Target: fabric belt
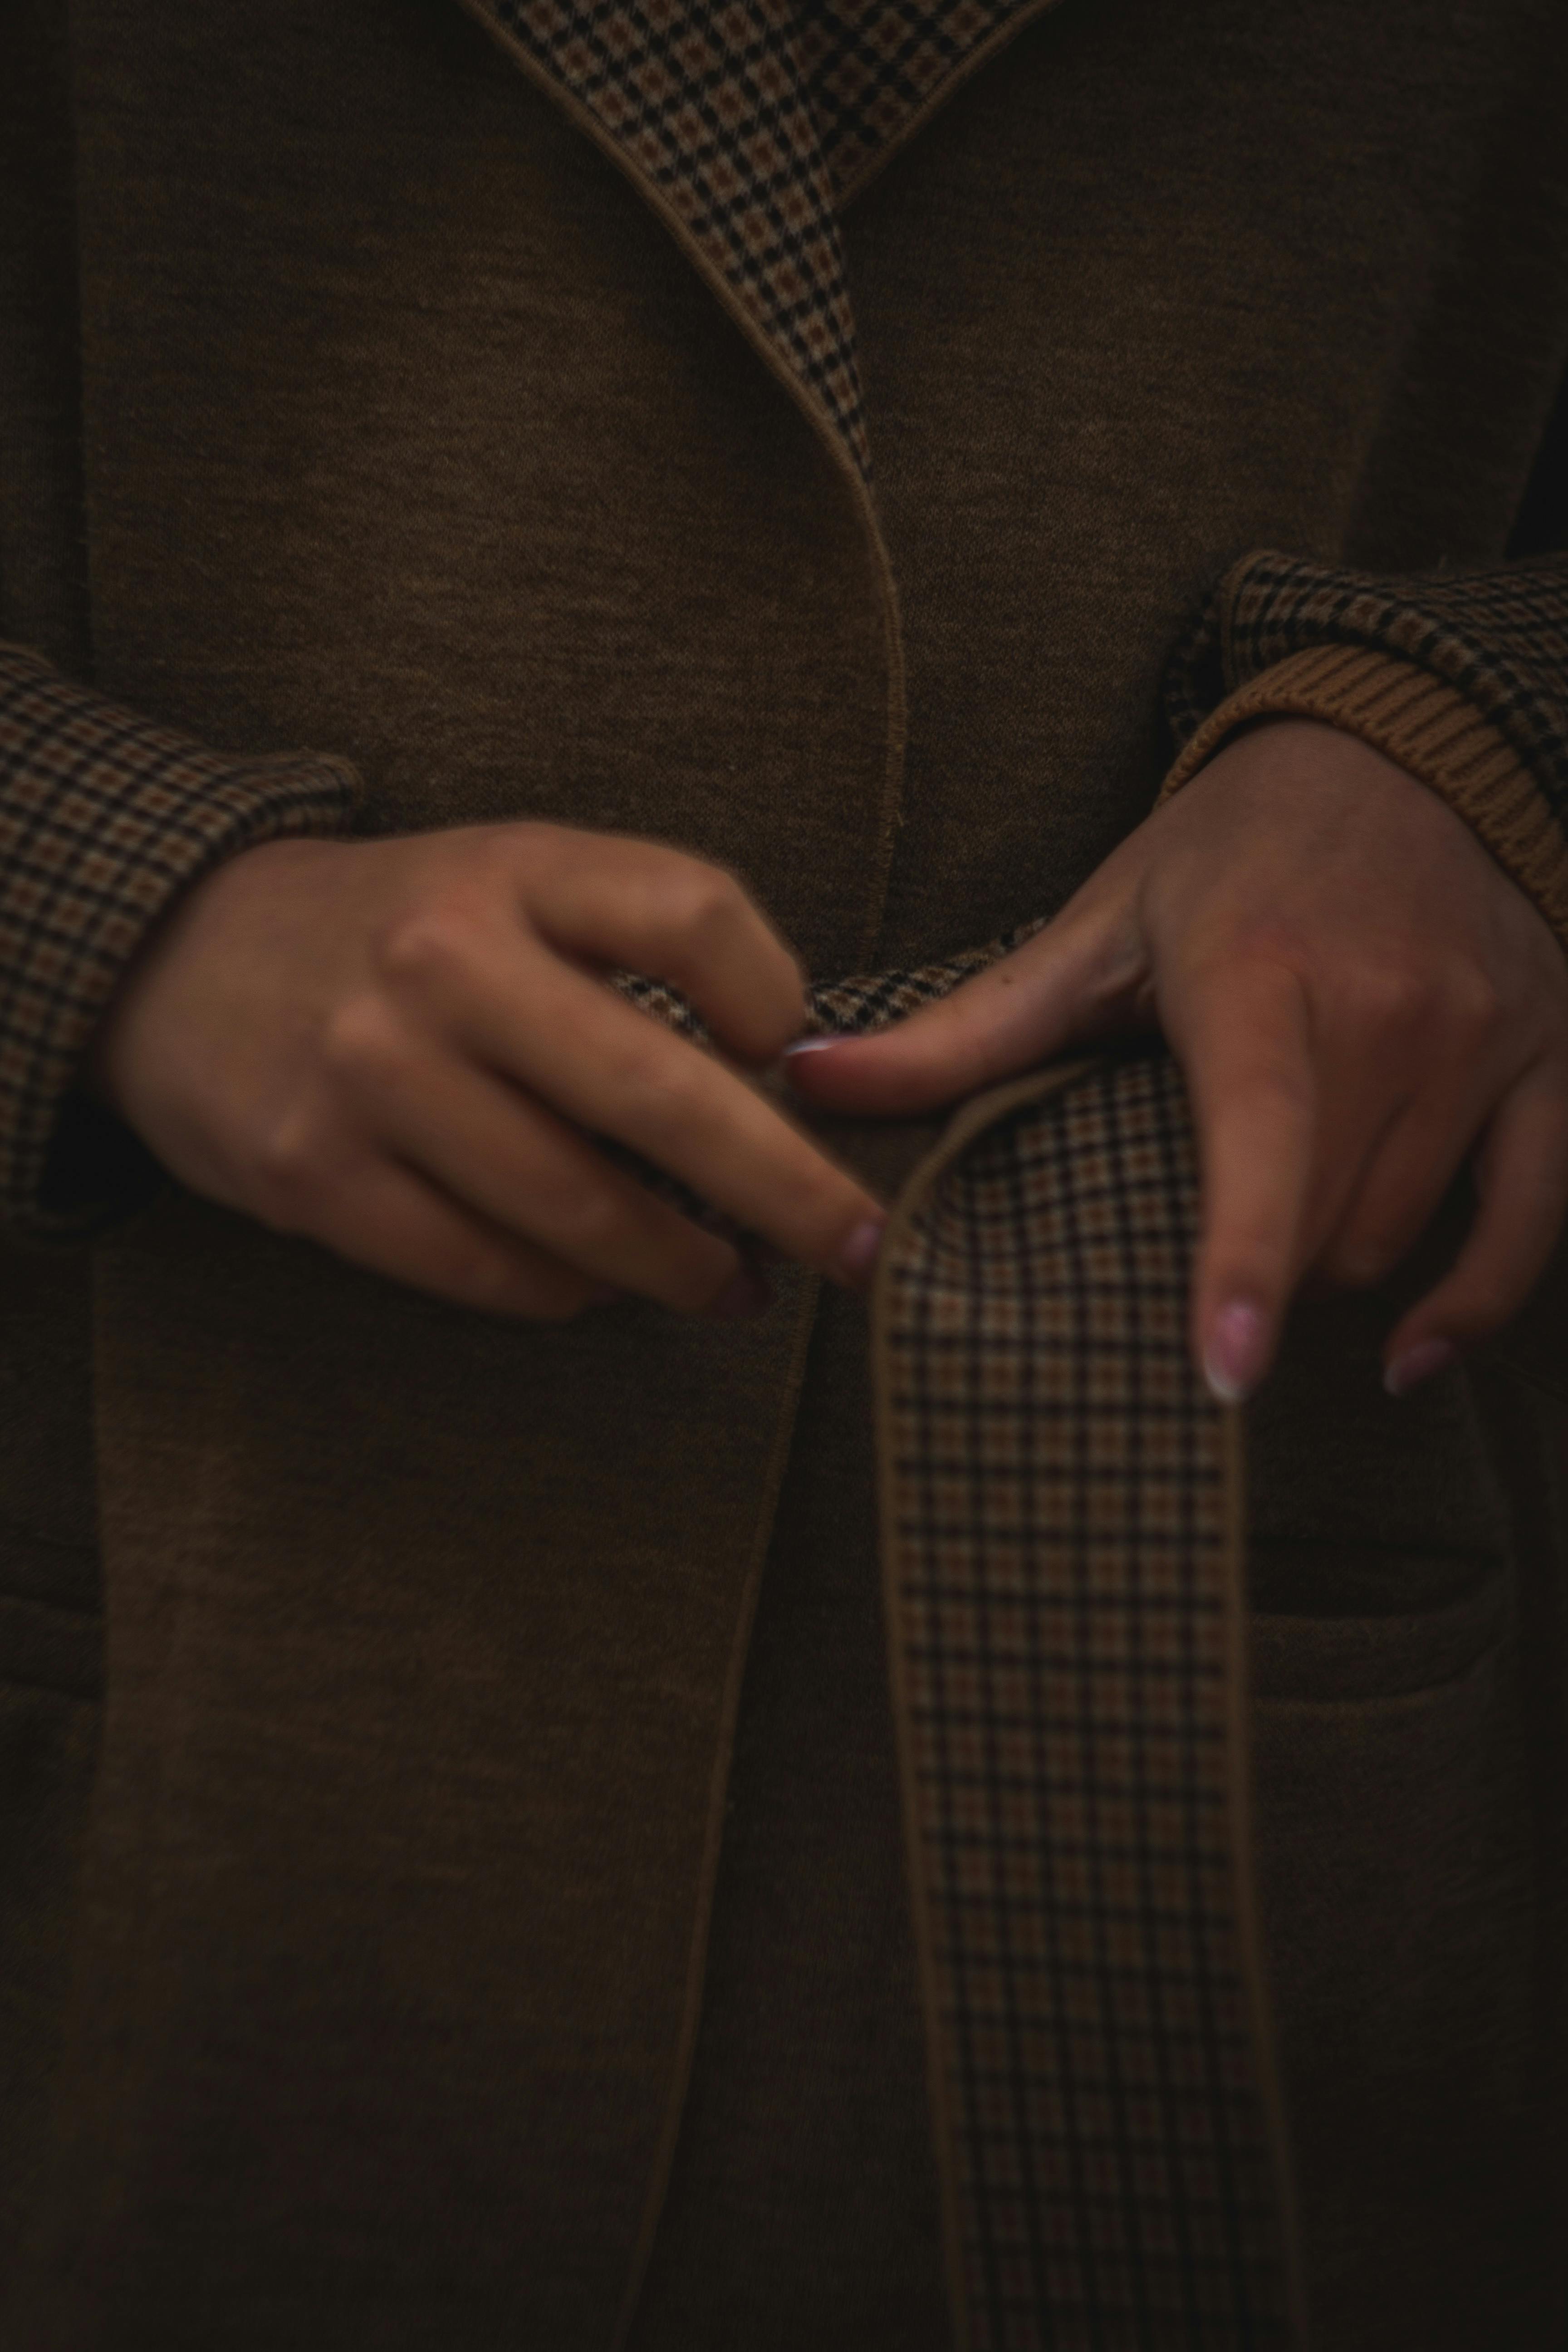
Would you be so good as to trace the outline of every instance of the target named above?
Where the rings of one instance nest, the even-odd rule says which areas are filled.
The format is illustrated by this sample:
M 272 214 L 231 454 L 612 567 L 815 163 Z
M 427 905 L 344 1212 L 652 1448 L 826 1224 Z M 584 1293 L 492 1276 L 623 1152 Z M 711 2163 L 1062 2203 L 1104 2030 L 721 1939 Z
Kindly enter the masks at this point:
M 963 2352 L 1305 2352 L 1307 2335 L 1286 2135 L 1253 1897 L 1243 1575 L 1246 1533 L 1238 1415 L 1215 1403 L 1190 1360 L 1186 1294 L 1198 1226 L 1196 1149 L 1181 1070 L 1165 1051 L 1145 1050 L 1051 1068 L 971 1101 L 902 1191 L 884 1241 L 872 1315 L 885 1601 L 954 2329 Z M 823 985 L 810 993 L 810 1027 L 820 1034 L 874 1032 L 942 995 L 1039 929 L 1034 923 L 942 964 Z M 664 985 L 625 976 L 619 984 L 647 1011 L 701 1040 L 692 1012 Z
M 1059 1069 L 974 1102 L 908 1187 L 890 1224 L 877 1289 L 874 1345 L 890 1661 L 956 2329 L 963 2352 L 1303 2347 L 1306 2341 L 1282 2124 L 1253 1911 L 1248 1832 L 1240 1465 L 1237 1418 L 1214 1404 L 1192 1367 L 1186 1335 L 1186 1287 L 1196 1224 L 1195 1153 L 1180 1071 L 1163 1055 Z

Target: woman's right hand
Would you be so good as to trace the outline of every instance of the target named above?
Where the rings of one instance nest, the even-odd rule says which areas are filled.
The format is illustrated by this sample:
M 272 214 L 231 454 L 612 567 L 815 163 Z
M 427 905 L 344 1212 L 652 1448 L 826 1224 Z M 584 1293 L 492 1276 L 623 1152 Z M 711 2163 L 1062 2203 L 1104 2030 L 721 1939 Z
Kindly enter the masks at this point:
M 805 1012 L 795 961 L 732 877 L 691 856 L 641 840 L 519 822 L 363 843 L 288 840 L 245 851 L 195 886 L 152 937 L 110 1005 L 89 1061 L 94 1084 L 170 1171 L 194 1190 L 405 1283 L 471 1307 L 529 1318 L 563 1318 L 609 1295 L 632 1291 L 686 1312 L 744 1313 L 763 1302 L 763 1284 L 732 1246 L 664 1203 L 594 1147 L 592 1133 L 626 1145 L 781 1251 L 856 1287 L 867 1281 L 880 1233 L 880 1208 L 731 1065 L 666 1029 L 609 990 L 597 973 L 623 966 L 664 978 L 689 997 L 735 1064 L 763 1067 L 800 1032 Z

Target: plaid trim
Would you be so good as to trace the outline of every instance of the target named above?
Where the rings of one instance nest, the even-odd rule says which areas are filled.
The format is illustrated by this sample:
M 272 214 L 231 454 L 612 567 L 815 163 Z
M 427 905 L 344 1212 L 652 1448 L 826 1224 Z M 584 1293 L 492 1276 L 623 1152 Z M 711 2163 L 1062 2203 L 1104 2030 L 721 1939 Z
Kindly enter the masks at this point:
M 816 984 L 808 989 L 803 1034 L 868 1034 L 888 1027 L 926 1003 L 933 1003 L 1043 928 L 1043 919 L 1025 924 L 988 944 L 926 966 Z M 658 1196 L 706 1229 L 744 1246 L 752 1237 L 726 1213 L 715 1210 L 678 1179 L 611 1138 L 595 1137 L 596 1147 Z M 711 1033 L 687 999 L 666 982 L 622 970 L 610 975 L 611 984 L 644 1012 L 707 1050 L 712 1050 Z
M 1301 2343 L 1278 2113 L 1253 1953 L 1244 1828 L 1237 1480 L 1225 1418 L 1197 1381 L 1185 1343 L 1187 1275 L 1196 1228 L 1195 1150 L 1178 1069 L 1163 1057 L 1103 1066 L 991 1120 L 901 1206 L 886 1244 L 877 1301 L 877 1360 L 889 1631 L 945 2162 L 949 2234 L 971 2352 L 1084 2352 L 1106 2347 L 1271 2347 Z
M 1568 556 L 1462 573 L 1379 577 L 1263 551 L 1250 554 L 1224 575 L 1171 657 L 1163 688 L 1166 715 L 1180 747 L 1227 695 L 1277 664 L 1316 646 L 1338 645 L 1381 652 L 1419 667 L 1465 697 L 1507 741 L 1531 772 L 1553 824 L 1568 834 Z
M 929 965 L 813 984 L 807 991 L 807 1013 L 802 1034 L 869 1034 L 891 1025 L 923 1005 L 940 1000 L 958 985 L 1015 949 L 1044 927 L 1044 918 L 1026 922 L 988 943 Z M 642 1010 L 698 1044 L 711 1045 L 710 1032 L 685 997 L 666 982 L 624 971 L 612 975 L 613 985 Z
M 871 466 L 838 213 L 848 194 L 1000 36 L 1037 10 L 1041 0 L 845 0 L 797 14 L 786 0 L 470 0 L 476 14 L 595 130 L 611 153 L 665 212 L 785 376 L 868 484 Z
M 0 1217 L 39 1232 L 79 1229 L 89 1216 L 52 1214 L 43 1196 L 47 1161 L 85 1045 L 139 946 L 176 897 L 220 861 L 268 839 L 342 830 L 353 805 L 355 781 L 345 762 L 309 753 L 231 760 L 64 680 L 39 656 L 0 645 Z

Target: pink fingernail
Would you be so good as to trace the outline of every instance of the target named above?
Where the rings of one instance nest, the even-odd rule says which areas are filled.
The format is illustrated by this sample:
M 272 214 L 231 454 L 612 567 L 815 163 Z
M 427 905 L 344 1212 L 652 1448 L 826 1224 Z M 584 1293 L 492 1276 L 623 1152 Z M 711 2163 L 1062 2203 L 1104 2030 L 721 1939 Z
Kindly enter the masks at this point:
M 714 1317 L 731 1318 L 753 1317 L 763 1312 L 771 1302 L 772 1293 L 767 1284 L 753 1268 L 743 1265 L 710 1304 L 705 1312 Z
M 1384 1385 L 1387 1393 L 1394 1398 L 1403 1397 L 1417 1385 L 1458 1361 L 1458 1350 L 1450 1341 L 1437 1337 L 1416 1344 L 1395 1358 L 1385 1370 Z
M 1211 1392 L 1224 1404 L 1236 1404 L 1244 1401 L 1257 1384 L 1266 1361 L 1268 1328 L 1263 1310 L 1247 1301 L 1233 1301 L 1219 1309 L 1214 1319 L 1205 1354 L 1204 1371 Z
M 841 1245 L 835 1263 L 835 1271 L 852 1286 L 862 1287 L 872 1272 L 879 1250 L 886 1220 L 870 1217 L 857 1224 Z

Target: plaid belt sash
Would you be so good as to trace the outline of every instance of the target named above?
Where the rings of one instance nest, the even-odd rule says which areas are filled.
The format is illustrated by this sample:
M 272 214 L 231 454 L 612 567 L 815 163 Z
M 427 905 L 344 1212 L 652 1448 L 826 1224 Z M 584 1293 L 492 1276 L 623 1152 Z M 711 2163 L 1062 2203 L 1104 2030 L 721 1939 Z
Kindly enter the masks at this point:
M 973 1100 L 916 1171 L 891 1214 L 879 1261 L 873 1323 L 885 1606 L 952 2299 L 959 2352 L 1307 2352 L 1284 2126 L 1253 1906 L 1243 1589 L 1244 1519 L 1238 1417 L 1216 1406 L 1190 1360 L 1185 1308 L 1198 1222 L 1196 1149 L 1181 1071 L 1164 1051 L 1059 1066 Z M 1038 929 L 1035 923 L 938 965 L 820 985 L 810 992 L 809 1027 L 820 1034 L 870 1034 L 944 994 Z M 668 985 L 622 974 L 619 986 L 644 1009 L 700 1042 L 706 1028 Z
M 974 1103 L 912 1181 L 891 1220 L 878 1284 L 875 1338 L 887 1612 L 955 2322 L 963 2352 L 1210 2352 L 1305 2346 L 1285 2149 L 1253 1921 L 1247 1828 L 1239 1454 L 1236 1422 L 1213 1403 L 1189 1361 L 1184 1313 L 1197 1202 L 1194 1143 L 1179 1071 L 1166 1056 L 1059 1068 Z

